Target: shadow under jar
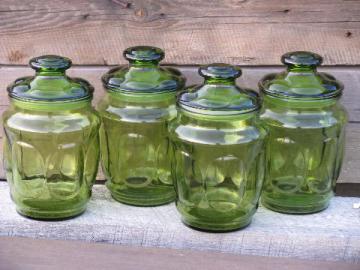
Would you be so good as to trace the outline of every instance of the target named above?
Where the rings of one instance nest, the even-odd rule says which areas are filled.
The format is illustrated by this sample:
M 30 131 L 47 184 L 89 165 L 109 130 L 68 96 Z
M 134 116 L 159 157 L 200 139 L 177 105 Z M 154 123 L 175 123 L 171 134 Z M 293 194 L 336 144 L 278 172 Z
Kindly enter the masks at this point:
M 175 101 L 176 92 L 184 87 L 185 79 L 177 69 L 160 67 L 159 63 L 164 57 L 163 51 L 159 48 L 144 46 L 130 47 L 124 51 L 124 57 L 129 61 L 129 65 L 117 67 L 111 70 L 102 77 L 103 84 L 107 92 L 97 108 L 102 118 L 102 123 L 100 132 L 102 165 L 107 181 L 107 185 L 114 199 L 127 204 L 142 206 L 151 206 L 169 203 L 175 199 L 175 193 L 170 172 L 170 159 L 168 129 L 168 122 L 176 116 Z
M 248 226 L 257 208 L 264 176 L 264 151 L 266 132 L 259 119 L 259 111 L 260 107 L 258 95 L 251 90 L 239 88 L 234 81 L 242 74 L 239 68 L 224 64 L 213 64 L 199 68 L 199 74 L 205 78 L 205 84 L 189 88 L 178 97 L 178 117 L 169 125 L 173 151 L 172 171 L 177 193 L 176 204 L 184 223 L 198 229 L 217 231 L 226 231 Z
M 20 214 L 33 218 L 42 219 L 60 219 L 75 216 L 83 212 L 91 195 L 91 190 L 97 171 L 99 155 L 99 148 L 98 129 L 100 125 L 100 120 L 91 105 L 93 88 L 87 81 L 76 78 L 70 78 L 65 75 L 65 70 L 71 66 L 71 61 L 66 58 L 50 55 L 33 58 L 30 62 L 30 66 L 37 71 L 35 76 L 19 78 L 8 88 L 10 99 L 10 107 L 3 113 L 4 139 L 4 164 L 12 198 Z
M 266 179 L 262 195 L 262 204 L 272 210 L 286 213 L 303 214 L 317 212 L 326 208 L 334 193 L 335 184 L 340 172 L 344 151 L 345 127 L 347 116 L 345 110 L 339 102 L 343 87 L 334 77 L 328 74 L 317 72 L 316 67 L 321 64 L 322 59 L 319 55 L 308 52 L 292 52 L 283 55 L 282 62 L 287 66 L 287 70 L 278 74 L 269 74 L 260 81 L 259 85 L 264 101 L 261 117 L 269 132 L 269 137 L 267 145 L 267 164 Z

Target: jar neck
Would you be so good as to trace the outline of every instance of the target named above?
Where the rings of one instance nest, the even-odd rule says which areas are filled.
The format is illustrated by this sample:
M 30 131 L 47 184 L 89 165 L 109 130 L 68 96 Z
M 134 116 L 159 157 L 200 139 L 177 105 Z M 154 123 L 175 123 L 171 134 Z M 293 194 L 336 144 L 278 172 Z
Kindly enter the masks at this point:
M 128 105 L 135 106 L 149 106 L 160 107 L 173 105 L 175 102 L 176 92 L 159 93 L 137 93 L 121 91 L 110 91 L 107 93 L 107 97 L 111 103 L 114 103 L 114 105 L 120 105 L 124 106 Z
M 270 106 L 275 108 L 278 107 L 288 109 L 322 109 L 322 108 L 336 105 L 338 101 L 338 98 L 329 98 L 321 100 L 322 99 L 305 100 L 289 98 L 283 97 L 285 98 L 274 97 L 268 94 L 264 94 L 264 103 L 267 103 L 269 107 Z
M 256 111 L 249 113 L 236 115 L 220 116 L 219 115 L 213 116 L 196 114 L 192 113 L 180 108 L 178 114 L 179 120 L 188 124 L 210 128 L 219 129 L 230 129 L 252 125 L 259 119 L 258 115 L 258 111 Z
M 10 100 L 11 103 L 14 107 L 26 110 L 36 111 L 49 112 L 63 112 L 67 111 L 80 109 L 85 108 L 91 108 L 91 99 L 82 100 L 67 102 L 57 102 L 35 101 L 25 101 L 12 98 Z

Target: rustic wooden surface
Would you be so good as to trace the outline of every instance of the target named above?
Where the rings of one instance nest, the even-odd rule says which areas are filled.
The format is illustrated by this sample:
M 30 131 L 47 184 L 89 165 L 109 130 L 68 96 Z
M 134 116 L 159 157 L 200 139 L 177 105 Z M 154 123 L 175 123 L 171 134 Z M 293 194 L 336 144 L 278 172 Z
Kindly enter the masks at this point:
M 359 113 L 360 107 L 360 67 L 351 67 L 343 68 L 329 67 L 320 69 L 334 75 L 345 84 L 345 89 L 342 101 L 349 112 L 349 118 L 350 122 L 347 127 L 347 137 L 346 154 L 342 173 L 337 183 L 360 183 L 360 117 Z M 27 67 L 0 67 L 0 99 L 0 112 L 6 109 L 8 102 L 7 93 L 5 90 L 7 85 L 19 77 L 33 74 L 33 70 Z M 87 78 L 95 87 L 95 93 L 94 104 L 96 104 L 104 92 L 101 85 L 100 78 L 102 74 L 106 72 L 110 67 L 74 67 L 70 69 L 68 73 L 72 76 Z M 272 72 L 277 72 L 283 68 L 276 67 L 247 67 L 243 69 L 243 75 L 239 80 L 239 84 L 248 87 L 256 89 L 257 83 L 263 75 Z M 188 79 L 188 84 L 200 83 L 202 79 L 197 73 L 197 67 L 180 67 L 181 71 L 185 74 Z M 1 162 L 2 158 L 0 160 L 0 178 L 5 179 Z M 1 127 L 0 138 L 0 157 L 2 152 L 1 146 L 2 140 L 2 129 Z M 103 180 L 104 178 L 100 170 L 97 180 Z M 356 192 L 359 197 L 360 193 Z
M 69 0 L 1 0 L 0 5 L 0 64 L 25 64 L 29 57 L 48 53 L 65 55 L 73 59 L 75 63 L 99 65 L 114 64 L 123 61 L 122 50 L 129 46 L 144 44 L 159 46 L 166 50 L 166 62 L 180 64 L 202 64 L 210 62 L 227 62 L 235 64 L 256 65 L 271 65 L 278 64 L 281 55 L 285 52 L 295 50 L 309 50 L 323 54 L 326 65 L 352 65 L 360 63 L 360 3 L 356 0 L 287 0 L 225 0 L 219 1 L 187 0 L 79 0 L 75 1 Z
M 160 270 L 167 270 L 171 269 L 176 270 L 216 270 L 220 269 L 259 270 L 326 270 L 358 270 L 360 265 L 340 262 L 312 261 L 282 258 L 274 258 L 257 256 L 233 255 L 220 253 L 189 251 L 165 249 L 128 247 L 112 245 L 87 243 L 75 241 L 43 240 L 38 240 L 23 238 L 18 238 L 0 237 L 0 270 L 18 270 L 22 269 L 31 270 L 62 270 L 66 269 L 77 270 L 111 270 L 115 269 L 130 270 L 151 270 L 155 269 Z
M 287 215 L 273 212 L 260 207 L 255 215 L 252 224 L 243 230 L 227 233 L 209 233 L 197 231 L 189 228 L 182 224 L 179 216 L 173 204 L 157 207 L 137 207 L 121 204 L 113 200 L 104 185 L 94 185 L 93 196 L 89 203 L 87 212 L 76 218 L 64 221 L 53 222 L 37 221 L 25 218 L 16 213 L 14 205 L 10 199 L 7 182 L 0 182 L 0 236 L 16 236 L 36 238 L 71 240 L 83 240 L 93 242 L 102 242 L 134 246 L 215 251 L 237 254 L 295 258 L 301 259 L 341 261 L 355 263 L 360 263 L 360 209 L 353 209 L 353 203 L 359 202 L 359 198 L 343 197 L 335 197 L 328 209 L 320 213 L 309 215 Z
M 341 182 L 343 183 L 337 183 L 336 188 L 336 195 L 339 196 L 358 197 L 360 197 L 360 185 L 357 183 L 345 183 Z M 101 183 L 103 182 L 101 181 L 97 181 Z

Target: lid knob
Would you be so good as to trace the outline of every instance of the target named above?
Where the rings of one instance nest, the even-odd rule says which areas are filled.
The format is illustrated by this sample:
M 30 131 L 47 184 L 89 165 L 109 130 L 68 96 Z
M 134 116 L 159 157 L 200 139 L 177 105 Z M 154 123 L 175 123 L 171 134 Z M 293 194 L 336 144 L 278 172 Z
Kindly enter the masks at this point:
M 227 64 L 221 63 L 214 63 L 209 65 L 203 66 L 199 68 L 199 74 L 207 79 L 209 78 L 218 79 L 235 79 L 241 76 L 242 73 L 240 68 L 238 67 Z
M 187 91 L 181 92 L 178 97 L 178 105 L 187 111 L 197 114 L 202 114 L 216 117 L 221 116 L 227 116 L 248 113 L 259 109 L 259 105 L 258 94 L 248 89 L 239 88 L 236 84 L 236 80 L 242 73 L 240 68 L 232 65 L 221 63 L 216 63 L 200 67 L 199 74 L 205 78 L 204 84 L 189 87 Z
M 131 47 L 126 49 L 123 54 L 126 59 L 130 61 L 137 62 L 135 61 L 144 62 L 160 62 L 164 57 L 165 56 L 164 51 L 159 48 L 150 46 L 134 46 L 136 47 Z
M 33 58 L 29 61 L 29 65 L 34 69 L 37 71 L 43 70 L 44 71 L 62 71 L 67 69 L 71 67 L 72 63 L 70 59 L 65 57 L 54 55 L 43 55 L 45 56 L 41 56 Z
M 281 62 L 287 65 L 294 66 L 304 66 L 315 67 L 321 65 L 323 58 L 319 55 L 315 53 L 304 51 L 297 51 L 293 52 L 290 52 L 283 55 L 281 59 Z

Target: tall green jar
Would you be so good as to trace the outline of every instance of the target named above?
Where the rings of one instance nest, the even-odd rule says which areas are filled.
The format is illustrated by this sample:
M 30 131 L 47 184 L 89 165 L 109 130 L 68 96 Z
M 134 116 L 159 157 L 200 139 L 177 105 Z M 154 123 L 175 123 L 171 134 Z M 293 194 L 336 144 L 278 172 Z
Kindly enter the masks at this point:
M 159 205 L 171 202 L 176 198 L 170 171 L 170 162 L 169 141 L 167 128 L 168 122 L 176 116 L 175 101 L 176 92 L 184 87 L 185 79 L 177 69 L 160 67 L 159 63 L 164 57 L 164 52 L 158 48 L 146 46 L 130 47 L 124 51 L 124 57 L 129 61 L 129 65 L 120 66 L 111 70 L 103 76 L 102 81 L 107 92 L 97 107 L 102 119 L 102 123 L 100 132 L 102 165 L 107 181 L 107 185 L 114 199 L 127 204 L 145 206 Z
M 173 176 L 176 183 L 177 199 L 176 204 L 184 223 L 195 228 L 214 231 L 226 231 L 248 226 L 257 208 L 264 176 L 264 149 L 266 137 L 266 131 L 262 126 L 259 117 L 260 102 L 256 93 L 250 90 L 239 88 L 234 81 L 241 75 L 241 70 L 236 67 L 224 64 L 212 64 L 200 68 L 198 73 L 206 79 L 203 85 L 191 87 L 178 97 L 178 116 L 169 126 L 174 154 L 172 169 Z
M 91 105 L 93 88 L 87 81 L 66 76 L 65 72 L 71 65 L 71 61 L 64 57 L 48 55 L 30 59 L 30 66 L 37 71 L 35 76 L 18 78 L 8 89 L 10 100 L 10 107 L 3 113 L 4 139 L 4 164 L 12 198 L 15 203 L 19 213 L 29 217 L 41 219 L 58 219 L 72 217 L 83 212 L 91 195 L 91 189 L 97 172 L 99 153 L 98 129 L 100 125 L 100 121 Z
M 322 58 L 317 54 L 299 51 L 288 53 L 282 56 L 282 61 L 287 67 L 286 71 L 276 74 L 269 74 L 260 81 L 259 85 L 264 102 L 261 117 L 269 131 L 269 139 L 267 145 L 268 158 L 267 162 L 266 179 L 262 196 L 262 202 L 265 207 L 279 212 L 301 214 L 316 212 L 325 209 L 328 205 L 333 193 L 336 181 L 339 175 L 343 158 L 345 133 L 345 124 L 347 120 L 347 115 L 345 110 L 339 102 L 343 87 L 333 76 L 325 73 L 317 72 L 316 68 L 322 63 Z

